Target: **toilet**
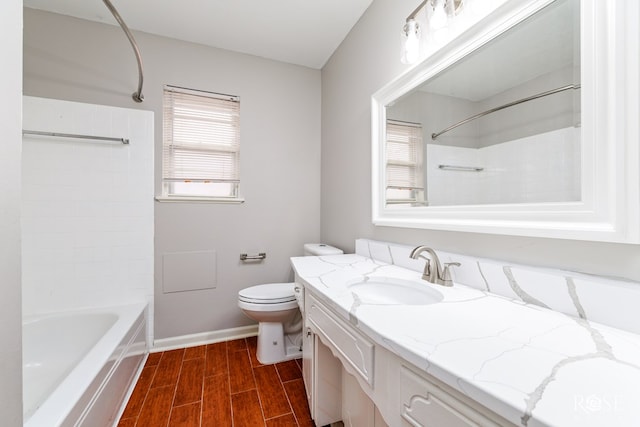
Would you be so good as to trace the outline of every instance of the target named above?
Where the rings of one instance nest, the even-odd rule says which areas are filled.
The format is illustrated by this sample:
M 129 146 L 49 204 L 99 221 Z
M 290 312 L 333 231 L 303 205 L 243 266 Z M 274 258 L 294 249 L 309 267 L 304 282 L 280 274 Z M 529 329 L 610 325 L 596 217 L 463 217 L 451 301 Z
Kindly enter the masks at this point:
M 296 283 L 270 283 L 248 287 L 238 292 L 238 305 L 248 317 L 259 322 L 259 327 L 257 345 L 257 359 L 264 364 L 270 364 L 298 358 L 302 356 L 302 318 L 294 289 Z M 304 244 L 304 256 L 317 256 L 338 255 L 344 253 L 339 249 L 325 244 L 315 243 Z

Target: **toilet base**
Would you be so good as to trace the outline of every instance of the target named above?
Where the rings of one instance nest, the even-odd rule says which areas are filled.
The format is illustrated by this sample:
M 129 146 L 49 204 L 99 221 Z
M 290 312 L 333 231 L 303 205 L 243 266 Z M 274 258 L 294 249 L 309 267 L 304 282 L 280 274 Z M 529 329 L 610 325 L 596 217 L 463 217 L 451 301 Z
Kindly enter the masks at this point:
M 285 334 L 283 330 L 283 324 L 278 322 L 260 322 L 257 344 L 257 350 L 256 355 L 259 362 L 263 364 L 269 364 L 281 362 L 302 357 L 301 342 L 301 331 Z

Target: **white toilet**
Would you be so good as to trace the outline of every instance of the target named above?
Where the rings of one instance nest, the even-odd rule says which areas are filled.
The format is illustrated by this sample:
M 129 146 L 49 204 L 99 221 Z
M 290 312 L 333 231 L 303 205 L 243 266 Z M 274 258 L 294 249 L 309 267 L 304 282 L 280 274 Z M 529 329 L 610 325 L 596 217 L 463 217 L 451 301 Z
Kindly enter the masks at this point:
M 276 363 L 301 357 L 302 331 L 302 318 L 294 291 L 295 283 L 272 283 L 253 286 L 239 291 L 238 296 L 238 305 L 248 317 L 259 322 L 259 328 L 257 346 L 257 358 L 261 363 L 266 364 Z M 304 244 L 304 256 L 315 256 L 338 255 L 344 252 L 327 244 Z

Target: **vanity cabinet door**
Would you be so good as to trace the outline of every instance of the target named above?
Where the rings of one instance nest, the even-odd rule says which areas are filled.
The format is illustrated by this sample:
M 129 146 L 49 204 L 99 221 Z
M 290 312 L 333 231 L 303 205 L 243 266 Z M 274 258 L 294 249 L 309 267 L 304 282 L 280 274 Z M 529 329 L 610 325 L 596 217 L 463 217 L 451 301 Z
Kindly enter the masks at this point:
M 513 424 L 495 421 L 472 406 L 470 402 L 463 401 L 449 393 L 425 378 L 402 365 L 400 382 L 401 386 L 401 417 L 403 426 L 422 427 L 491 427 L 510 426 Z
M 312 417 L 317 426 L 323 426 L 342 420 L 341 409 L 342 391 L 342 366 L 339 360 L 335 358 L 329 349 L 322 343 L 318 337 L 314 333 L 313 382 L 313 410 Z
M 310 328 L 304 326 L 303 331 L 302 360 L 303 382 L 304 382 L 307 399 L 313 417 L 313 404 L 312 400 L 313 380 L 313 363 L 314 341 L 315 336 L 312 332 Z
M 312 418 L 317 426 L 324 426 L 341 420 L 341 363 L 319 339 L 307 325 L 308 323 L 306 316 L 308 311 L 306 306 L 303 332 L 303 379 L 307 398 Z M 311 305 L 308 301 L 306 304 Z
M 362 390 L 356 379 L 345 371 L 343 371 L 342 380 L 342 389 L 343 393 L 342 406 L 342 419 L 345 427 L 375 427 L 375 408 L 374 404 Z
M 355 378 L 343 370 L 342 373 L 342 421 L 346 427 L 360 427 L 364 426 L 377 427 L 389 427 L 378 410 L 373 402 L 362 389 Z
M 354 377 L 343 370 L 342 375 L 342 419 L 345 427 L 389 427 L 383 418 L 375 404 L 361 388 L 358 382 Z

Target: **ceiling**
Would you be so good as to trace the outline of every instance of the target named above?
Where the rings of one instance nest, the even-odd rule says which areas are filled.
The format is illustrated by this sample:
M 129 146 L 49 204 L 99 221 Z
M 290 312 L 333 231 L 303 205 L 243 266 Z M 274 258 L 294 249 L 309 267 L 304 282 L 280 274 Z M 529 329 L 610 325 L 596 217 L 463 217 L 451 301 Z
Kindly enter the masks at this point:
M 111 0 L 129 28 L 140 31 L 309 67 L 320 70 L 373 0 L 179 0 Z M 118 24 L 101 0 L 23 0 L 23 6 L 114 25 Z

